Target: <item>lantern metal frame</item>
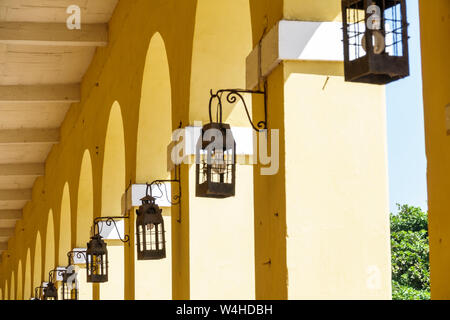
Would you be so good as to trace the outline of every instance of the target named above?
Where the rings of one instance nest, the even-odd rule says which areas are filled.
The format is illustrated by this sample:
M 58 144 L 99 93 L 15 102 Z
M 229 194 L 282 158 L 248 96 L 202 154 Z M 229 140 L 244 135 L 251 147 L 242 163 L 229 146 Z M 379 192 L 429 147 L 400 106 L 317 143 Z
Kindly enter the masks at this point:
M 235 196 L 236 174 L 236 142 L 232 134 L 230 125 L 222 123 L 210 123 L 203 126 L 199 140 L 196 149 L 196 197 L 222 199 Z M 209 131 L 215 132 L 209 136 Z
M 231 132 L 231 125 L 223 123 L 223 114 L 224 100 L 229 104 L 234 104 L 241 101 L 247 117 L 252 129 L 258 132 L 264 131 L 268 129 L 268 110 L 267 103 L 268 99 L 267 90 L 267 82 L 265 81 L 263 90 L 229 89 L 221 89 L 215 92 L 210 89 L 209 112 L 209 117 L 210 123 L 203 126 L 199 140 L 196 149 L 196 196 L 199 197 L 221 199 L 235 196 L 236 172 L 236 141 Z M 264 99 L 264 121 L 254 122 L 243 94 L 251 94 L 262 95 Z M 209 129 L 219 131 L 222 135 L 222 141 L 215 141 L 216 137 L 209 144 L 204 141 L 204 135 Z M 210 149 L 208 147 L 213 141 L 221 144 L 222 150 Z M 217 100 L 216 119 L 213 121 L 213 102 Z M 214 155 L 214 163 L 210 163 Z M 206 156 L 206 160 L 201 158 Z
M 64 274 L 65 270 L 62 270 L 54 269 L 50 271 L 49 272 L 49 280 L 47 285 L 48 286 L 43 288 L 43 300 L 58 300 L 58 290 L 55 284 L 56 283 L 56 279 L 55 275 L 56 273 L 61 276 Z M 50 292 L 47 290 L 51 290 Z
M 341 0 L 342 12 L 345 80 L 349 82 L 356 82 L 383 85 L 409 76 L 408 28 L 406 4 L 406 0 Z M 377 6 L 380 10 L 371 8 L 376 11 L 369 12 L 371 6 Z M 374 27 L 368 27 L 369 19 Z
M 146 190 L 146 196 L 141 199 L 142 204 L 136 212 L 136 234 L 137 256 L 138 260 L 158 260 L 166 258 L 166 245 L 164 220 L 162 215 L 162 211 L 156 203 L 156 199 L 163 197 L 165 195 L 168 202 L 172 205 L 178 205 L 180 209 L 180 214 L 178 222 L 181 222 L 181 196 L 182 196 L 180 175 L 181 176 L 180 166 L 177 166 L 175 172 L 175 178 L 170 180 L 156 180 L 148 184 Z M 178 183 L 178 193 L 169 200 L 167 189 L 165 183 Z M 162 195 L 154 197 L 152 189 L 153 185 L 157 186 Z M 155 229 L 154 234 L 150 231 L 147 235 L 148 225 L 152 225 Z M 146 209 L 152 209 L 152 214 L 144 210 Z M 155 244 L 155 248 L 152 248 L 152 244 Z M 165 188 L 165 192 L 161 189 Z M 159 225 L 161 229 L 158 228 Z
M 94 219 L 93 235 L 87 245 L 87 249 L 85 252 L 86 264 L 87 282 L 92 283 L 103 283 L 108 281 L 108 252 L 106 243 L 101 235 L 100 222 L 104 222 L 108 226 L 114 225 L 120 240 L 123 243 L 129 243 L 130 239 L 129 235 L 125 235 L 123 239 L 121 236 L 117 224 L 117 220 L 130 219 L 129 214 L 124 216 L 116 216 L 98 217 Z M 101 254 L 92 254 L 91 252 L 95 248 Z M 95 260 L 100 256 L 101 258 L 100 264 Z M 102 273 L 98 274 L 99 269 Z M 92 259 L 94 255 L 96 259 Z
M 67 271 L 71 266 L 75 266 L 75 262 L 74 264 L 73 259 L 75 257 L 79 258 L 79 259 L 83 257 L 86 261 L 86 251 L 70 251 L 67 253 L 68 261 L 68 265 L 67 265 L 65 273 L 63 274 L 62 289 L 62 300 L 79 300 L 79 290 L 77 286 L 73 287 L 69 290 L 68 283 L 68 278 L 76 271 L 74 271 L 70 273 Z
M 45 286 L 44 288 L 41 284 L 41 286 L 35 288 L 35 292 L 34 299 L 31 300 L 43 300 L 43 289 L 45 289 Z

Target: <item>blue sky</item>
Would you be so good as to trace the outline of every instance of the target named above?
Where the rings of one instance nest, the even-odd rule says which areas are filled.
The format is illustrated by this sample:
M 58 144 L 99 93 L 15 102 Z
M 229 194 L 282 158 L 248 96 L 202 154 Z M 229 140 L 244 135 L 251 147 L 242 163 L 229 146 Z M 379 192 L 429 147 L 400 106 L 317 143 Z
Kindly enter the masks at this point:
M 396 204 L 407 204 L 420 207 L 427 211 L 426 161 L 425 148 L 422 89 L 420 42 L 420 30 L 418 8 L 418 0 L 407 0 L 410 39 L 409 43 L 410 65 L 411 73 L 410 77 L 395 82 L 387 86 L 387 119 L 388 141 L 389 182 L 390 196 L 390 210 L 394 213 L 398 211 Z

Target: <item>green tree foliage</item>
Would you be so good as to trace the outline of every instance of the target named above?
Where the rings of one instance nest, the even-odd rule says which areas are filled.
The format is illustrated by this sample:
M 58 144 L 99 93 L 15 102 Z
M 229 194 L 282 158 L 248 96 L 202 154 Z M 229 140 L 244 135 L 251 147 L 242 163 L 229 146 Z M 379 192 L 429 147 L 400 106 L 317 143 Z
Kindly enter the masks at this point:
M 391 234 L 393 297 L 394 300 L 425 300 L 430 299 L 429 258 L 428 225 L 428 220 L 427 213 L 423 212 L 420 208 L 412 207 L 406 205 L 400 206 L 398 214 L 391 214 Z

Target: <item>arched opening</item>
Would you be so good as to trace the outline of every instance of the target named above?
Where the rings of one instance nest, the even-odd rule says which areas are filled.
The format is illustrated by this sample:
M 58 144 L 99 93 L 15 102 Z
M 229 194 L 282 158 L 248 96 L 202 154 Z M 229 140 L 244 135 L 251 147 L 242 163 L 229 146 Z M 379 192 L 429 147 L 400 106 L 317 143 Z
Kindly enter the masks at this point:
M 35 246 L 33 262 L 33 274 L 32 295 L 34 295 L 33 289 L 39 286 L 40 286 L 43 281 L 42 274 L 42 243 L 41 236 L 39 231 L 37 231 L 35 243 Z
M 136 175 L 137 183 L 149 183 L 158 179 L 170 179 L 170 174 L 167 170 L 167 147 L 171 140 L 172 128 L 171 105 L 171 86 L 168 60 L 164 41 L 160 34 L 156 33 L 151 39 L 146 57 L 141 94 L 141 101 L 139 117 L 137 148 Z M 163 208 L 167 244 L 166 259 L 155 261 L 136 261 L 135 265 L 136 283 L 136 299 L 172 299 L 172 294 L 171 241 L 171 208 Z
M 5 295 L 4 300 L 10 300 L 10 295 L 8 281 L 9 280 L 5 280 Z
M 254 229 L 253 178 L 253 166 L 238 164 L 236 170 L 236 197 L 221 200 L 196 198 L 194 191 L 189 194 L 189 210 L 196 213 L 189 217 L 190 286 L 190 299 L 255 299 Z M 246 58 L 253 48 L 252 29 L 249 0 L 198 0 L 197 4 L 192 61 L 190 100 L 190 122 L 198 121 L 209 122 L 208 112 L 209 90 L 244 88 L 246 84 Z M 234 127 L 250 127 L 242 105 L 238 103 L 234 105 L 224 104 L 223 121 Z M 195 166 L 191 166 L 189 176 L 191 186 L 195 185 Z M 251 97 L 246 97 L 249 107 L 251 107 Z
M 32 294 L 31 265 L 31 258 L 30 249 L 27 249 L 27 252 L 25 264 L 24 282 L 23 293 L 23 299 L 25 300 L 31 298 Z
M 10 289 L 9 300 L 16 300 L 16 286 L 15 277 L 15 273 L 13 270 L 11 273 L 10 285 Z
M 172 129 L 171 106 L 171 88 L 169 68 L 164 40 L 158 32 L 151 39 L 147 53 L 141 92 L 141 103 L 139 113 L 139 118 L 137 148 L 136 175 L 137 183 L 143 183 L 150 182 L 156 179 L 165 179 L 170 177 L 170 173 L 167 172 L 167 163 L 166 159 L 167 147 L 171 140 Z
M 45 255 L 43 275 L 44 277 L 43 281 L 46 281 L 48 276 L 49 271 L 53 270 L 56 267 L 55 262 L 55 239 L 54 222 L 53 213 L 50 209 L 48 216 L 44 249 L 45 247 Z
M 90 232 L 94 217 L 93 210 L 93 186 L 92 165 L 90 153 L 87 149 L 84 153 L 81 165 L 78 194 L 76 225 L 76 246 L 79 248 L 86 248 L 86 244 L 89 240 L 90 236 Z M 87 284 L 86 273 L 83 269 L 78 273 L 79 287 L 79 300 L 92 300 L 92 284 L 88 283 Z
M 93 187 L 92 166 L 90 152 L 86 150 L 83 156 L 80 173 L 77 206 L 76 243 L 77 247 L 84 248 L 90 237 L 90 230 L 92 226 L 94 216 L 93 211 Z
M 210 89 L 244 88 L 246 84 L 246 58 L 253 49 L 250 7 L 248 0 L 231 0 L 227 1 L 215 0 L 197 0 L 197 6 L 195 24 L 192 59 L 190 105 L 190 120 L 209 121 L 208 112 L 208 103 L 210 96 Z M 247 119 L 241 105 L 224 105 L 224 120 L 229 122 L 234 126 L 249 126 Z
M 119 103 L 115 102 L 111 109 L 106 135 L 104 157 L 102 180 L 102 216 L 121 216 L 122 206 L 121 200 L 126 188 L 125 177 L 125 150 L 124 131 L 121 110 Z M 101 300 L 124 300 L 124 248 L 122 242 L 115 240 L 107 240 L 109 260 L 109 281 L 101 285 L 100 296 Z
M 67 253 L 72 249 L 71 240 L 71 214 L 70 193 L 69 186 L 67 182 L 64 186 L 62 198 L 61 202 L 61 206 L 59 231 L 58 254 L 58 266 L 65 266 L 67 263 Z
M 20 259 L 18 263 L 17 279 L 16 296 L 16 300 L 23 300 L 23 276 L 22 271 L 23 273 L 22 266 L 22 262 Z

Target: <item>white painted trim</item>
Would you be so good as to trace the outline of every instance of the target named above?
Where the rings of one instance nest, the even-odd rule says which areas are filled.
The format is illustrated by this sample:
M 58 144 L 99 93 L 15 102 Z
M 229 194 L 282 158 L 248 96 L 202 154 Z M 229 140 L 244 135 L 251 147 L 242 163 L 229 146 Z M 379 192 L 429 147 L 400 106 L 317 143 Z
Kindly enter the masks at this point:
M 262 40 L 261 49 L 261 72 L 263 77 L 267 76 L 284 60 L 321 61 L 343 61 L 343 44 L 342 23 L 338 22 L 319 22 L 299 21 L 281 20 L 278 24 L 271 29 Z M 258 60 L 260 47 L 258 46 L 247 56 L 247 89 L 252 89 L 256 87 L 258 83 Z
M 132 184 L 126 191 L 122 198 L 122 212 L 123 214 L 128 211 L 135 207 L 139 207 L 142 203 L 141 199 L 145 197 L 146 193 L 147 185 L 145 184 Z M 172 206 L 168 199 L 171 199 L 172 195 L 171 188 L 171 183 L 164 183 L 165 187 L 161 186 L 161 192 L 156 185 L 152 185 L 152 195 L 159 197 L 161 197 L 156 199 L 156 204 L 161 208 L 168 208 Z M 123 207 L 125 203 L 125 208 Z
M 73 261 L 75 265 L 81 265 L 86 263 L 85 252 L 86 252 L 86 248 L 75 248 L 71 251 L 78 252 L 84 252 L 84 254 L 81 254 L 78 258 L 76 252 L 73 256 Z
M 316 22 L 290 21 L 282 20 L 279 24 L 279 44 L 280 60 L 312 60 L 335 61 L 343 61 L 343 44 L 342 23 L 338 22 Z
M 246 127 L 232 127 L 231 130 L 234 138 L 236 142 L 236 155 L 253 155 L 253 129 Z M 183 141 L 184 155 L 187 156 L 195 155 L 197 143 L 200 137 L 201 131 L 201 126 L 190 126 L 184 128 L 184 137 Z M 172 143 L 169 148 L 173 147 Z M 168 152 L 168 156 L 171 154 Z
M 109 227 L 106 223 L 106 221 L 100 221 L 98 224 L 99 233 L 101 237 L 105 240 L 115 240 L 124 239 L 125 234 L 124 221 L 125 220 L 115 220 L 116 226 L 113 222 Z M 117 225 L 117 229 L 116 231 L 116 227 Z

